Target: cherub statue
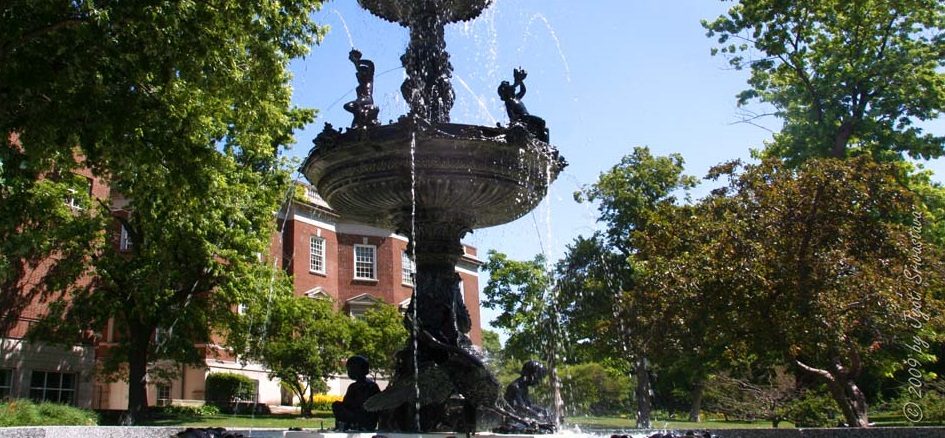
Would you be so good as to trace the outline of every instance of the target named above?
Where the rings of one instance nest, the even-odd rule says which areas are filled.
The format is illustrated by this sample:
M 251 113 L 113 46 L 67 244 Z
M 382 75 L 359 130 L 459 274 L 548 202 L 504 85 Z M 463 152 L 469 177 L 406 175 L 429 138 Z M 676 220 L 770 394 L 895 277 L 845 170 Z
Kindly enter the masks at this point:
M 545 377 L 546 371 L 543 365 L 533 360 L 523 364 L 520 376 L 507 386 L 503 397 L 511 412 L 506 416 L 504 424 L 494 431 L 501 433 L 528 433 L 535 434 L 555 432 L 556 428 L 548 410 L 533 403 L 529 396 L 529 387 L 536 385 Z
M 498 89 L 498 94 L 505 104 L 507 113 L 512 123 L 521 121 L 524 117 L 529 115 L 527 109 L 521 100 L 526 92 L 526 88 L 523 82 L 527 75 L 526 71 L 520 68 L 513 69 L 514 84 L 511 84 L 507 81 L 502 81 Z M 518 92 L 515 91 L 518 87 Z
M 521 100 L 527 91 L 523 81 L 527 76 L 527 72 L 519 67 L 513 70 L 514 81 L 511 85 L 508 81 L 502 81 L 498 89 L 499 96 L 505 104 L 507 113 L 510 121 L 510 126 L 518 124 L 525 126 L 526 130 L 536 137 L 540 140 L 545 142 L 549 142 L 549 135 L 544 119 L 536 116 L 530 115 L 527 109 Z
M 366 400 L 380 392 L 378 385 L 368 377 L 369 371 L 369 362 L 365 357 L 357 355 L 349 358 L 346 364 L 348 377 L 354 381 L 348 388 L 342 401 L 332 403 L 332 409 L 336 422 L 336 429 L 342 431 L 348 430 L 371 431 L 377 429 L 378 415 L 365 409 L 363 405 Z
M 373 83 L 375 70 L 375 66 L 373 62 L 366 59 L 362 59 L 362 55 L 360 51 L 353 49 L 349 52 L 349 59 L 355 66 L 357 71 L 356 76 L 358 83 L 356 90 L 357 96 L 355 100 L 344 104 L 344 109 L 354 115 L 351 127 L 354 128 L 374 126 L 379 124 L 377 117 L 380 110 L 374 105 L 373 96 Z

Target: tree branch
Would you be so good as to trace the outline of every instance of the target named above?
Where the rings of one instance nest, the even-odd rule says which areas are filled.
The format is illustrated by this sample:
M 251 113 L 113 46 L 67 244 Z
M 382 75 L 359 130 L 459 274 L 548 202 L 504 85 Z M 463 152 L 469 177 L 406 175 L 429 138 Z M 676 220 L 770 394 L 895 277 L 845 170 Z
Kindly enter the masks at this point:
M 835 381 L 835 377 L 828 372 L 828 371 L 812 367 L 804 363 L 798 359 L 793 360 L 797 366 L 803 370 L 809 373 L 823 377 L 830 381 Z

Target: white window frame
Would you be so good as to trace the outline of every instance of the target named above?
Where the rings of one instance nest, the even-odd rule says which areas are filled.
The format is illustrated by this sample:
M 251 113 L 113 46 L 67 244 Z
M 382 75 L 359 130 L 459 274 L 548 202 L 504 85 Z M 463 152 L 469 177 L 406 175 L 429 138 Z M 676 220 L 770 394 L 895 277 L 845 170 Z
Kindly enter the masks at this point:
M 79 201 L 78 194 L 78 190 L 72 188 L 68 188 L 67 191 L 68 193 L 64 202 L 66 206 L 72 209 L 77 210 L 83 210 L 83 207 Z
M 35 370 L 31 373 L 44 373 L 42 386 L 33 386 L 34 376 L 31 375 L 29 397 L 35 401 L 44 401 L 61 402 L 63 393 L 71 393 L 71 399 L 69 403 L 72 405 L 77 405 L 76 395 L 78 382 L 78 374 L 76 373 L 53 371 L 39 371 Z M 72 375 L 72 386 L 69 388 L 62 388 L 62 380 L 65 375 Z M 50 387 L 50 383 L 55 381 L 58 377 L 58 388 Z M 38 400 L 33 395 L 35 391 L 41 391 L 42 395 Z M 55 393 L 55 397 L 48 396 Z M 51 381 L 50 377 L 54 377 Z
M 377 248 L 375 245 L 357 244 L 353 244 L 353 276 L 355 280 L 360 280 L 377 281 Z M 359 249 L 370 249 L 371 253 L 371 277 L 359 276 L 359 263 L 363 265 L 367 262 L 359 262 L 358 257 Z
M 315 235 L 310 236 L 309 257 L 309 272 L 325 275 L 326 273 L 326 247 L 327 243 L 325 238 Z M 316 242 L 320 242 L 321 251 L 320 256 L 316 255 Z M 320 262 L 321 268 L 318 270 L 316 265 Z
M 170 405 L 171 399 L 171 385 L 167 383 L 157 383 L 155 392 L 156 394 L 157 406 L 165 406 Z M 162 394 L 163 391 L 166 394 Z M 161 396 L 164 395 L 164 397 Z
M 124 224 L 120 224 L 120 230 L 119 251 L 126 252 L 131 250 L 133 245 L 132 241 L 130 240 L 130 236 L 127 229 Z
M 416 273 L 416 263 L 410 258 L 410 254 L 406 251 L 402 251 L 402 267 L 401 271 L 402 275 L 402 285 L 410 286 L 414 286 L 414 276 Z

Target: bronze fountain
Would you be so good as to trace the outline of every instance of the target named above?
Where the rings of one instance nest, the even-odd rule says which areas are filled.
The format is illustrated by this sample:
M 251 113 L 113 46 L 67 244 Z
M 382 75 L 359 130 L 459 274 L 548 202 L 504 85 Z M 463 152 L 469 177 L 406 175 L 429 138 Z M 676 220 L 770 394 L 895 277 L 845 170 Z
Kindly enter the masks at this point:
M 409 237 L 416 257 L 416 289 L 404 320 L 412 337 L 398 356 L 398 366 L 386 390 L 366 401 L 365 408 L 380 413 L 380 429 L 396 431 L 475 431 L 478 413 L 486 411 L 517 417 L 502 404 L 499 383 L 484 366 L 467 336 L 471 323 L 459 289 L 459 278 L 454 269 L 463 251 L 460 239 L 471 230 L 508 223 L 530 212 L 546 194 L 549 185 L 567 164 L 549 140 L 544 120 L 528 113 L 523 104 L 525 70 L 515 69 L 513 85 L 503 81 L 498 90 L 510 118 L 509 125 L 492 127 L 450 123 L 449 112 L 453 105 L 452 68 L 445 47 L 444 28 L 447 23 L 475 19 L 493 0 L 358 0 L 361 6 L 379 17 L 410 29 L 410 41 L 401 59 L 407 76 L 400 89 L 411 110 L 394 123 L 382 124 L 377 121 L 378 110 L 372 99 L 374 65 L 354 49 L 348 58 L 357 66 L 357 98 L 344 107 L 355 116 L 351 127 L 343 131 L 325 124 L 301 170 L 331 207 L 345 218 L 393 230 Z M 528 418 L 515 418 L 523 424 L 535 423 Z

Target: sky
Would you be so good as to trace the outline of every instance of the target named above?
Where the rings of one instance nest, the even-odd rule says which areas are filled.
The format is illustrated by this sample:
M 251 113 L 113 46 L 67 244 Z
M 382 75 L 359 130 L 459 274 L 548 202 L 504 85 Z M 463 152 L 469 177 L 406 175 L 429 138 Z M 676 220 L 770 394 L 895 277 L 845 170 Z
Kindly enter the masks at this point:
M 714 40 L 706 37 L 699 20 L 716 18 L 731 6 L 731 2 L 699 0 L 589 0 L 581 2 L 558 0 L 496 0 L 478 19 L 446 26 L 446 40 L 451 59 L 456 100 L 451 113 L 451 122 L 494 126 L 497 121 L 506 124 L 508 118 L 495 90 L 502 80 L 512 80 L 512 68 L 521 67 L 528 71 L 524 101 L 530 113 L 546 119 L 551 141 L 570 164 L 552 185 L 545 200 L 531 213 L 509 224 L 474 231 L 463 241 L 478 248 L 481 259 L 490 250 L 502 251 L 515 259 L 530 259 L 541 252 L 554 261 L 565 255 L 567 245 L 579 235 L 589 235 L 599 228 L 595 206 L 574 202 L 572 193 L 596 180 L 636 146 L 648 146 L 655 155 L 680 154 L 685 158 L 687 173 L 701 178 L 711 166 L 734 158 L 749 160 L 750 149 L 759 149 L 781 125 L 777 118 L 762 119 L 757 126 L 738 122 L 745 111 L 765 112 L 762 105 L 737 108 L 735 94 L 747 88 L 748 72 L 732 70 L 724 57 L 710 55 Z M 355 0 L 328 0 L 314 20 L 331 28 L 326 37 L 307 57 L 292 62 L 294 104 L 319 110 L 316 121 L 297 134 L 297 143 L 289 155 L 305 158 L 326 121 L 337 127 L 349 127 L 352 116 L 341 107 L 354 98 L 355 70 L 347 58 L 352 45 L 376 63 L 374 97 L 383 124 L 408 112 L 399 90 L 405 74 L 399 60 L 409 40 L 407 29 L 383 20 L 360 8 Z M 924 163 L 935 172 L 935 180 L 945 180 L 945 159 Z M 939 120 L 925 125 L 927 130 L 937 135 L 945 134 L 945 122 Z M 495 312 L 483 308 L 482 325 L 488 329 Z M 708 184 L 692 192 L 696 199 L 709 191 Z M 480 289 L 485 286 L 489 273 L 480 274 Z

